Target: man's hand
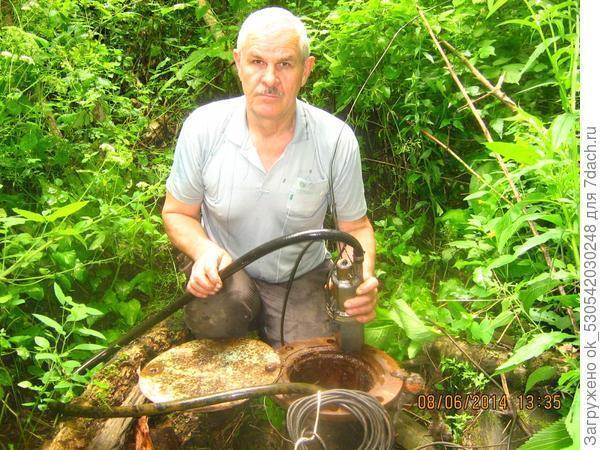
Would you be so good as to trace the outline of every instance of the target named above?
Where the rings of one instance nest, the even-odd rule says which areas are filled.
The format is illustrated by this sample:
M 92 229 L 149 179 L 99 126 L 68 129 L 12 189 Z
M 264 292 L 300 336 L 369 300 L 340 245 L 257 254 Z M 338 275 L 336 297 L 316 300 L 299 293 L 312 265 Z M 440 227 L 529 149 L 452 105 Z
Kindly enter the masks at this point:
M 222 287 L 222 281 L 217 273 L 232 262 L 231 256 L 223 249 L 215 244 L 210 244 L 205 250 L 196 260 L 193 265 L 190 278 L 187 287 L 187 291 L 196 297 L 205 298 L 218 292 Z
M 363 323 L 369 322 L 375 318 L 375 308 L 377 300 L 377 294 L 378 280 L 373 276 L 369 276 L 359 285 L 356 291 L 357 295 L 356 297 L 346 300 L 344 306 L 347 313 L 355 318 L 358 322 Z

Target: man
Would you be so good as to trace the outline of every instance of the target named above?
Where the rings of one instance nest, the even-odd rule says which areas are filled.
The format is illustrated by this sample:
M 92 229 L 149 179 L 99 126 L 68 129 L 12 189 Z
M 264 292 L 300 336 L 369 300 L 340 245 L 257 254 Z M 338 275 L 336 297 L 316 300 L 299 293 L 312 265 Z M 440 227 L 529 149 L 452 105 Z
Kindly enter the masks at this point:
M 279 329 L 285 286 L 296 258 L 304 244 L 287 247 L 262 258 L 223 283 L 218 272 L 244 253 L 272 239 L 294 232 L 322 227 L 330 197 L 328 180 L 332 179 L 339 228 L 357 238 L 365 250 L 364 281 L 358 288 L 356 297 L 345 302 L 346 312 L 363 323 L 373 319 L 378 281 L 374 276 L 375 244 L 372 226 L 367 218 L 357 141 L 351 130 L 338 119 L 297 99 L 298 92 L 306 82 L 314 65 L 305 28 L 299 19 L 283 8 L 266 8 L 250 15 L 242 25 L 233 55 L 244 93 L 242 97 L 212 103 L 196 109 L 184 123 L 178 140 L 172 170 L 167 182 L 167 193 L 162 215 L 167 233 L 173 244 L 194 260 L 186 290 L 199 298 L 186 305 L 185 321 L 197 338 L 244 335 L 258 321 L 264 339 L 275 346 L 279 346 Z M 323 243 L 313 243 L 303 258 L 292 289 L 286 314 L 285 339 L 289 341 L 332 334 L 323 299 L 323 289 L 331 265 Z

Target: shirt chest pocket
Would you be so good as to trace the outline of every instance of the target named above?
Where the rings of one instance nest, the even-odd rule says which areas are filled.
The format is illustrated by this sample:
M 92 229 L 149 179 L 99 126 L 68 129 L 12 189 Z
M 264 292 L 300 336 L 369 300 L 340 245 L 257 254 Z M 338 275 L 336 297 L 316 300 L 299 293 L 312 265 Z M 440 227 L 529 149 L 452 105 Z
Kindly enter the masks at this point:
M 294 184 L 289 194 L 287 204 L 289 217 L 308 218 L 314 217 L 325 203 L 328 190 L 328 180 L 310 181 L 299 177 Z

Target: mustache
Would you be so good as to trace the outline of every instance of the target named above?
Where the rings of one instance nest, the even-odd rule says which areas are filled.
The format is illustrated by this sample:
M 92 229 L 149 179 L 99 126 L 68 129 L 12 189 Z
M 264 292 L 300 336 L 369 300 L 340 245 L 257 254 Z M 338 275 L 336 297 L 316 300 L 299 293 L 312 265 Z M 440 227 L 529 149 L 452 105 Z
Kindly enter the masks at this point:
M 276 87 L 266 87 L 268 88 L 264 88 L 260 93 L 260 94 L 265 95 L 273 95 L 278 97 L 282 97 L 283 95 L 283 93 L 279 91 Z

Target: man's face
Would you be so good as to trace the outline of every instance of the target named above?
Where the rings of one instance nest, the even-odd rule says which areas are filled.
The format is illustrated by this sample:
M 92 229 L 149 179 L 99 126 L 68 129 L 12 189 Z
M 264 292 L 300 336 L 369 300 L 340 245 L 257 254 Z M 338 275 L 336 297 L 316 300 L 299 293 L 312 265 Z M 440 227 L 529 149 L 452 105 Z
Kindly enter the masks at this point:
M 299 38 L 295 31 L 283 28 L 277 30 L 250 34 L 242 48 L 234 51 L 234 58 L 247 102 L 247 110 L 255 119 L 278 120 L 286 120 L 295 110 L 295 100 L 300 89 L 306 82 L 314 63 L 314 57 L 309 57 L 303 62 L 300 49 Z

